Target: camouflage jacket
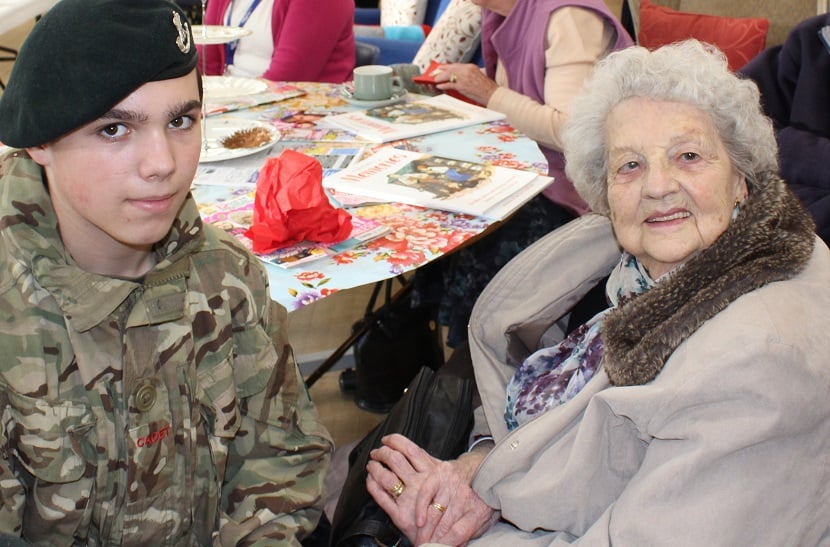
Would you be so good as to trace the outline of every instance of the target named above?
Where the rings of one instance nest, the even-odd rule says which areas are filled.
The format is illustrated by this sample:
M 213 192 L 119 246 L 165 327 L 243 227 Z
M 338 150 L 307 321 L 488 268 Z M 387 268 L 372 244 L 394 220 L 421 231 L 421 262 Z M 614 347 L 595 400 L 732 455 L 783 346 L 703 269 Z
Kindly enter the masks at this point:
M 269 299 L 267 276 L 260 262 L 229 237 L 202 223 L 192 197 L 186 201 L 167 238 L 157 245 L 157 264 L 139 283 L 86 273 L 75 265 L 60 241 L 56 218 L 38 166 L 21 151 L 0 160 L 0 531 L 17 534 L 40 545 L 300 545 L 295 536 L 312 530 L 320 515 L 323 480 L 333 445 L 312 404 L 285 337 L 286 310 Z

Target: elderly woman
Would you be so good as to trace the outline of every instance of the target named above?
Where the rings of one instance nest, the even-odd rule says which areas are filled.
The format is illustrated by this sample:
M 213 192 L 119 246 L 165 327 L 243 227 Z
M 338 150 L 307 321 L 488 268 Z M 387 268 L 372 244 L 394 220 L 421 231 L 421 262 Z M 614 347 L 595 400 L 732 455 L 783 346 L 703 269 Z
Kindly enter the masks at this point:
M 389 436 L 373 455 L 366 487 L 404 533 L 417 543 L 460 544 L 475 536 L 474 545 L 827 545 L 830 540 L 830 274 L 830 250 L 814 235 L 812 220 L 778 176 L 773 127 L 761 112 L 757 87 L 729 72 L 723 54 L 693 41 L 650 51 L 637 47 L 614 53 L 599 65 L 585 92 L 574 101 L 564 137 L 568 174 L 594 211 L 535 243 L 498 274 L 475 305 L 470 332 L 472 355 L 487 428 L 492 437 L 452 462 L 439 462 L 401 436 Z M 580 326 L 569 328 L 596 284 L 603 284 L 608 305 Z

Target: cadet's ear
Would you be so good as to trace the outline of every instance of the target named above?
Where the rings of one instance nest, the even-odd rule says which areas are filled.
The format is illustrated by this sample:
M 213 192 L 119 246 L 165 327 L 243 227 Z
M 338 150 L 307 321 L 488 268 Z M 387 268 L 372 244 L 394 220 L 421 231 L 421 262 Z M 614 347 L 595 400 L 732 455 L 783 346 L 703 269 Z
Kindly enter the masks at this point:
M 43 166 L 47 165 L 51 156 L 50 151 L 48 145 L 38 145 L 40 146 L 30 147 L 25 149 L 26 151 L 33 160 L 40 165 Z

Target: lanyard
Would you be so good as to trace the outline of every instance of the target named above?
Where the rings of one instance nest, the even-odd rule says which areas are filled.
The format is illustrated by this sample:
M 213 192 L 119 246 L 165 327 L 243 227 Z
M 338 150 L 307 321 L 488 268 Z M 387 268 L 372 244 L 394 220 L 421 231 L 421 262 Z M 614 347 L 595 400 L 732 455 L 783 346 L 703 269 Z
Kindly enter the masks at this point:
M 234 55 L 239 43 L 239 39 L 226 44 L 225 43 L 226 61 L 226 65 L 230 65 L 233 64 Z M 259 4 L 261 0 L 252 0 L 252 1 L 248 8 L 243 15 L 238 25 L 240 28 L 245 25 L 253 12 Z M 233 9 L 233 0 L 231 0 L 227 9 L 225 20 L 226 26 L 231 26 L 231 16 Z

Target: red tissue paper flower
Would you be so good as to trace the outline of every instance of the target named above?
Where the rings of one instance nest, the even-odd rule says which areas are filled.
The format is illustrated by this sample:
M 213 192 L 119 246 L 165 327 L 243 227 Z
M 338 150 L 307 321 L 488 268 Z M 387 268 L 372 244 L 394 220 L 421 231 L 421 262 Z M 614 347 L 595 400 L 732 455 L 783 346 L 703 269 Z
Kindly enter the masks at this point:
M 279 157 L 269 158 L 260 171 L 257 181 L 252 225 L 244 234 L 253 241 L 253 250 L 258 253 L 268 253 L 274 250 L 303 240 L 327 243 L 342 241 L 348 237 L 352 229 L 351 215 L 347 211 L 333 206 L 327 197 L 322 185 L 322 168 L 319 162 L 310 156 L 291 150 L 284 150 Z

